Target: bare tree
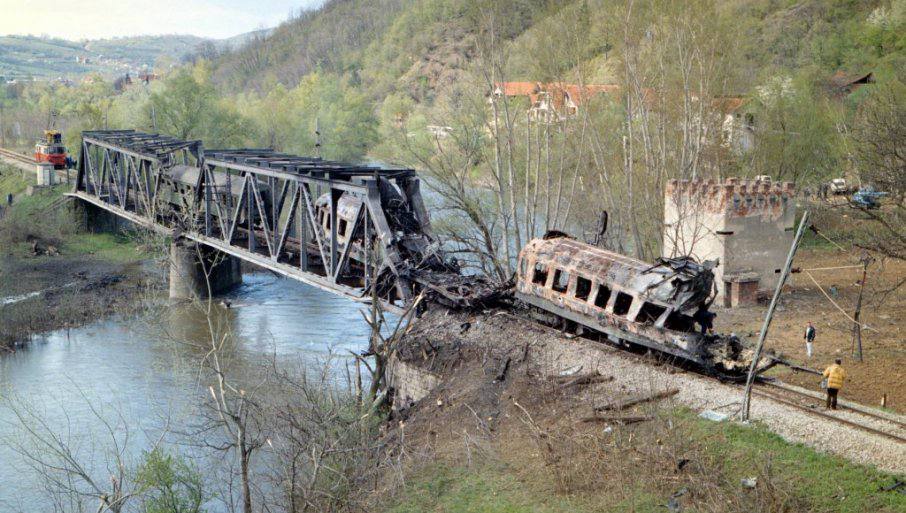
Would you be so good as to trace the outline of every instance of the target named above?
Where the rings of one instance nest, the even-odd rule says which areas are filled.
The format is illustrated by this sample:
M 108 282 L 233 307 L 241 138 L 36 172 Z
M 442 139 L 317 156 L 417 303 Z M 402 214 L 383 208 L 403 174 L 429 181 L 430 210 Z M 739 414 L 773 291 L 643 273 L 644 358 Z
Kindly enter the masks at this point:
M 99 405 L 80 391 L 81 397 L 91 416 L 94 427 L 98 429 L 105 442 L 97 444 L 101 449 L 96 453 L 86 452 L 73 434 L 73 429 L 68 414 L 62 410 L 67 423 L 62 427 L 32 402 L 22 397 L 8 397 L 2 406 L 11 412 L 16 421 L 15 432 L 5 442 L 34 472 L 43 483 L 50 499 L 59 511 L 87 511 L 91 502 L 96 502 L 96 513 L 110 512 L 115 513 L 127 511 L 127 506 L 140 497 L 145 490 L 143 486 L 134 480 L 134 468 L 130 457 L 136 450 L 134 439 L 136 427 L 116 405 Z M 168 430 L 168 425 L 163 425 L 160 436 L 150 444 L 150 451 L 159 446 Z
M 856 241 L 859 246 L 899 260 L 906 259 L 906 183 L 906 155 L 903 151 L 906 143 L 906 86 L 898 80 L 876 85 L 859 110 L 852 133 L 856 162 L 863 184 L 871 185 L 890 196 L 883 207 L 878 209 L 855 205 L 871 222 L 871 236 Z

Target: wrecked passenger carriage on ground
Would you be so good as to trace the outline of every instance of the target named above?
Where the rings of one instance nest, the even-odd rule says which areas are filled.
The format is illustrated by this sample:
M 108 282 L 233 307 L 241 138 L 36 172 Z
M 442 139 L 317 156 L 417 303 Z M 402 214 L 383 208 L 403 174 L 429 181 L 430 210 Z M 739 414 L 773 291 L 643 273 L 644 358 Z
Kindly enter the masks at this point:
M 713 294 L 713 262 L 698 263 L 689 258 L 661 259 L 652 264 L 598 248 L 560 234 L 555 234 L 528 242 L 519 255 L 516 286 L 516 298 L 535 308 L 535 316 L 541 320 L 556 323 L 565 321 L 577 323 L 583 332 L 591 331 L 604 335 L 613 343 L 640 346 L 692 362 L 713 373 L 729 378 L 745 374 L 753 354 L 737 337 L 705 334 L 696 329 L 695 313 L 706 309 Z

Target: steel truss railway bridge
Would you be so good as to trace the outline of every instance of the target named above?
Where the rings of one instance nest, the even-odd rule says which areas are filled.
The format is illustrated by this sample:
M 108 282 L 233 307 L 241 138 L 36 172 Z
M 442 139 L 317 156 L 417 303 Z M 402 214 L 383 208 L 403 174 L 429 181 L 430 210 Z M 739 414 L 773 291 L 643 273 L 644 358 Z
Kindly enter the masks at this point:
M 376 296 L 387 308 L 401 310 L 422 291 L 454 304 L 468 304 L 476 295 L 474 280 L 461 277 L 455 264 L 447 261 L 432 233 L 417 174 L 411 169 L 372 167 L 285 154 L 266 149 L 204 149 L 202 143 L 128 130 L 83 131 L 75 187 L 69 194 L 95 215 L 108 213 L 134 224 L 173 237 L 172 251 L 188 247 L 192 255 L 172 259 L 181 265 L 189 291 L 205 295 L 193 268 L 207 269 L 199 263 L 216 255 L 231 262 L 235 272 L 239 259 L 333 293 L 364 302 Z M 178 280 L 171 260 L 171 297 Z

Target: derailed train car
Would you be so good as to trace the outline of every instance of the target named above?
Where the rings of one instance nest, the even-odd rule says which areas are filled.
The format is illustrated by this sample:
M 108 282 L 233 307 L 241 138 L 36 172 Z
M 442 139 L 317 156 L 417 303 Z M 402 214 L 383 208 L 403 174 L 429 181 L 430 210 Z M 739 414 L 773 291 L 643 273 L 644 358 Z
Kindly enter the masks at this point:
M 506 292 L 480 277 L 464 275 L 455 260 L 447 258 L 439 243 L 431 234 L 427 226 L 419 220 L 414 208 L 397 186 L 383 179 L 379 183 L 382 212 L 393 235 L 396 248 L 408 266 L 396 271 L 403 273 L 415 283 L 420 291 L 424 291 L 431 301 L 455 308 L 464 307 L 473 308 L 491 305 Z M 363 206 L 362 199 L 344 192 L 337 202 L 337 238 L 338 248 L 341 252 L 349 245 L 350 262 L 354 265 L 367 265 L 368 257 L 364 242 L 368 237 L 370 245 L 377 234 L 366 232 L 363 224 L 355 222 Z M 316 222 L 323 228 L 325 240 L 330 240 L 330 197 L 326 193 L 316 200 Z M 308 250 L 315 251 L 317 246 L 311 245 Z M 379 295 L 384 295 L 387 290 L 378 290 Z
M 195 204 L 200 200 L 201 196 L 197 189 L 200 182 L 201 169 L 195 166 L 187 165 L 175 165 L 162 171 L 160 188 L 158 194 L 160 213 L 169 217 L 173 220 L 178 220 L 183 217 L 197 214 L 202 209 L 202 205 Z M 232 202 L 224 201 L 224 204 L 238 204 L 245 190 L 243 180 L 234 178 L 228 183 L 226 173 L 214 173 L 212 177 L 215 185 L 212 189 L 212 194 L 223 200 L 228 196 L 232 196 Z M 268 183 L 258 182 L 257 186 L 264 209 L 267 210 L 271 208 Z M 239 223 L 244 224 L 248 223 L 244 212 L 240 212 Z M 210 213 L 215 218 L 219 215 L 219 211 L 215 209 Z M 230 211 L 225 215 L 232 215 Z
M 690 361 L 716 373 L 728 377 L 737 376 L 744 372 L 752 358 L 752 352 L 735 336 L 714 335 L 697 328 L 711 316 L 707 311 L 714 288 L 712 262 L 698 263 L 690 259 L 660 259 L 653 264 L 601 249 L 565 236 L 556 235 L 530 241 L 519 254 L 515 297 L 535 308 L 604 335 L 612 342 L 644 347 Z

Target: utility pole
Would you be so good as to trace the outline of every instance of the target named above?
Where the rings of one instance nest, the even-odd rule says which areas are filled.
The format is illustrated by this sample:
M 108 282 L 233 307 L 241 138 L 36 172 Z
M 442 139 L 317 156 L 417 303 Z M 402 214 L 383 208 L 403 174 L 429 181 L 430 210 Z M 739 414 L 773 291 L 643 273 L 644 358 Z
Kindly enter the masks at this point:
M 873 260 L 867 252 L 863 252 L 860 261 L 863 267 L 862 277 L 860 283 L 860 288 L 856 306 L 853 318 L 852 345 L 852 351 L 859 362 L 863 362 L 861 330 L 861 325 L 860 318 L 863 296 L 866 284 L 867 272 L 868 266 Z
M 784 284 L 790 273 L 795 254 L 800 243 L 809 217 L 809 212 L 805 211 L 801 220 L 782 272 L 779 278 L 768 310 L 762 326 L 758 341 L 748 373 L 741 411 L 741 420 L 745 422 L 749 420 L 750 413 L 751 393 L 756 373 L 768 330 Z
M 319 118 L 316 117 L 315 122 L 315 153 L 317 158 L 321 159 L 321 135 L 319 123 Z

